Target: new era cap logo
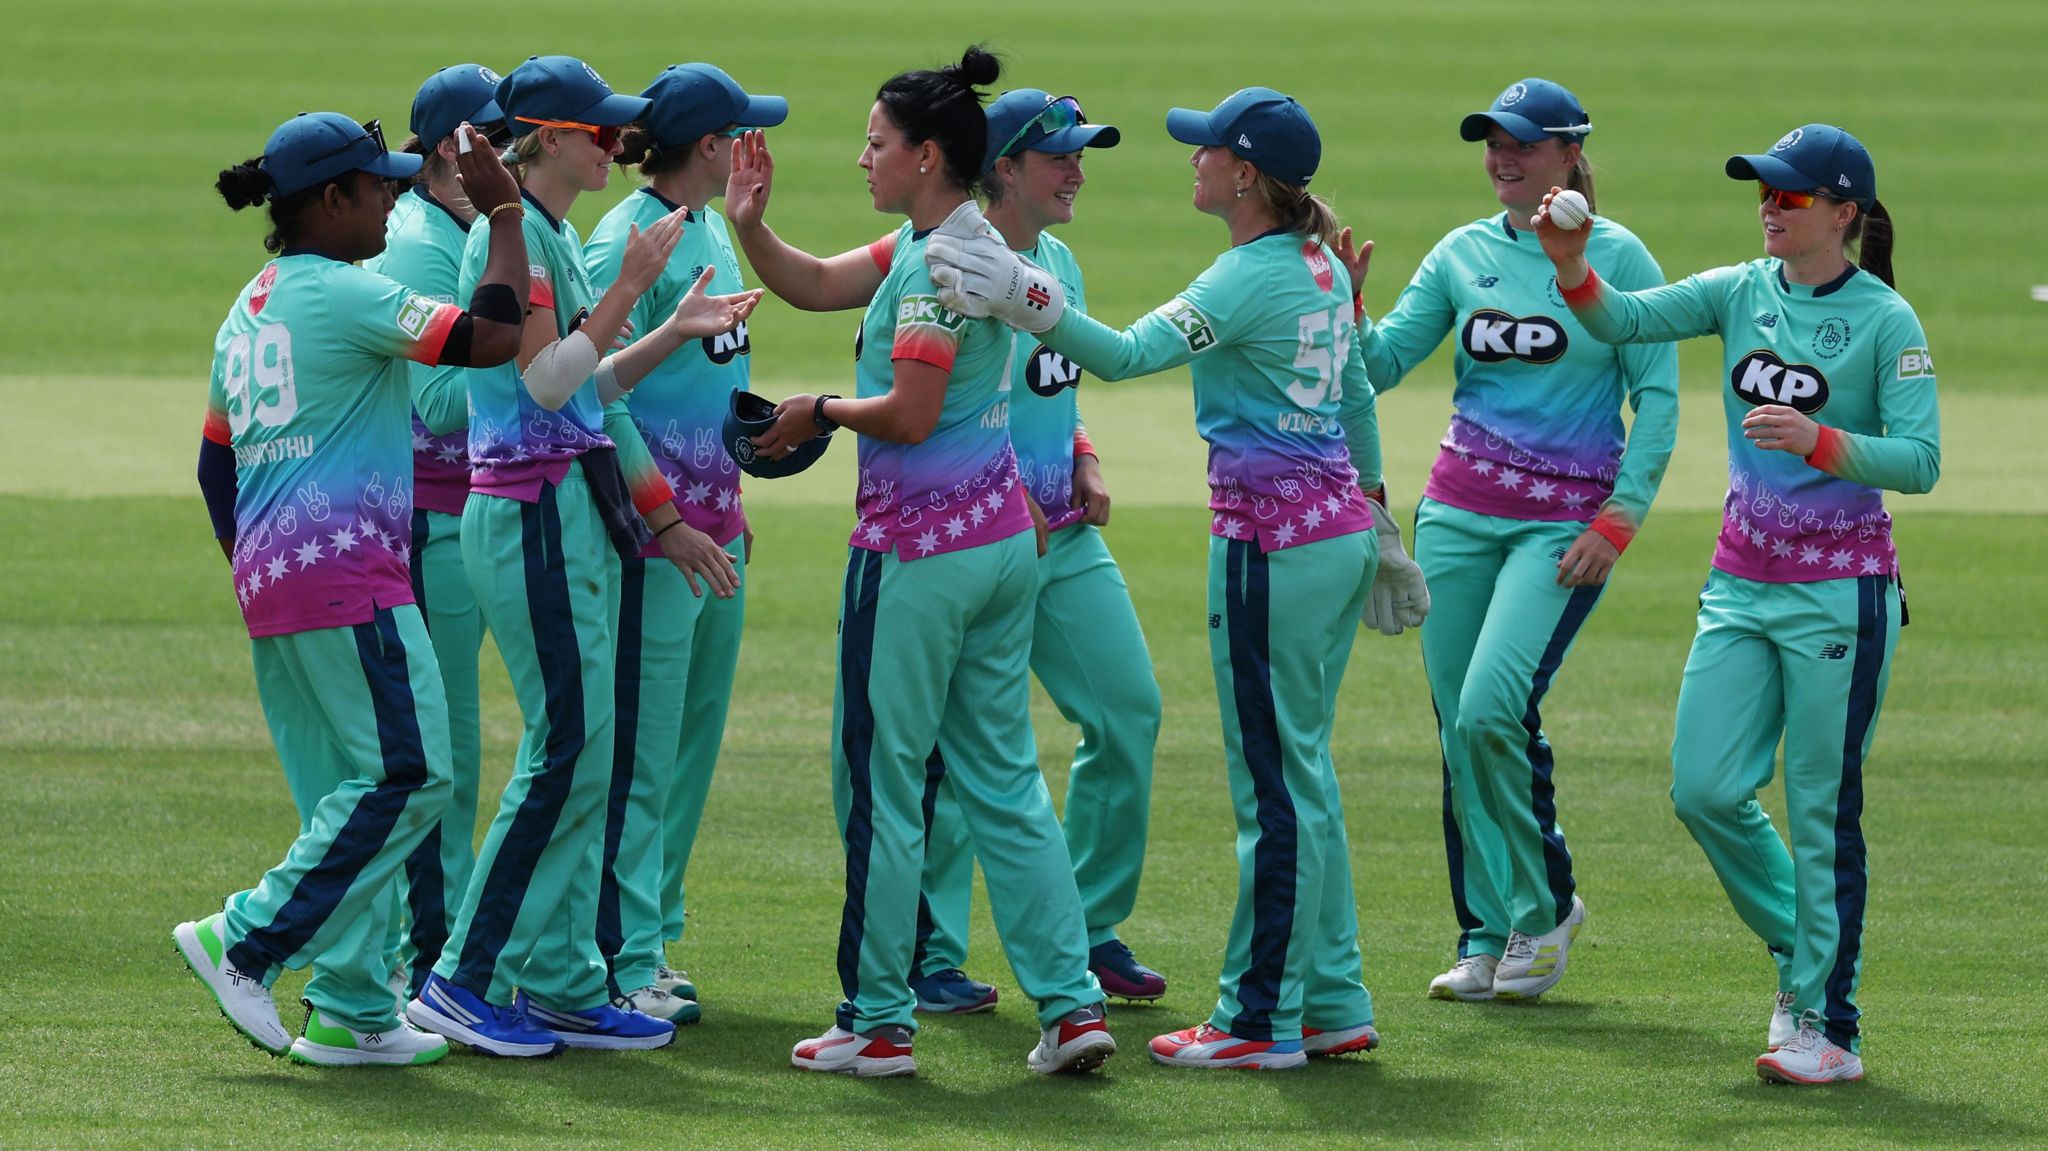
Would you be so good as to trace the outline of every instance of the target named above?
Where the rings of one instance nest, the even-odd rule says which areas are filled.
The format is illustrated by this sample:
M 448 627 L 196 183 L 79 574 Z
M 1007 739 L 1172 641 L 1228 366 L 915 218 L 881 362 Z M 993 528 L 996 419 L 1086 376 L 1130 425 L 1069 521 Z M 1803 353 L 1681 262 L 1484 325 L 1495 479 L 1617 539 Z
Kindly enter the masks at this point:
M 1241 133 L 1238 138 L 1237 143 L 1239 147 L 1248 149 L 1253 147 L 1252 142 L 1247 135 Z
M 1838 175 L 1838 186 L 1845 188 L 1851 188 L 1851 182 L 1845 174 Z
M 1794 129 L 1779 139 L 1773 147 L 1772 151 L 1783 151 L 1793 147 L 1799 143 L 1803 136 L 1803 129 Z

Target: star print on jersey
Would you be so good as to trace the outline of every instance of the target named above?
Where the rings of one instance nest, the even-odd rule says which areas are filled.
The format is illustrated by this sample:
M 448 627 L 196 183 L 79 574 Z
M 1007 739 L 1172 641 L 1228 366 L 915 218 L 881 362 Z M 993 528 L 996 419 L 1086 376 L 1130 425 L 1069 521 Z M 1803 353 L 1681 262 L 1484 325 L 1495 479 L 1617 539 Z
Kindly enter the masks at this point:
M 701 482 L 696 482 L 688 485 L 684 492 L 684 498 L 687 503 L 694 505 L 701 505 L 708 499 L 711 491 L 711 485 Z
M 1588 521 L 1612 493 L 1613 480 L 1618 471 L 1619 453 L 1575 456 L 1531 448 L 1503 429 L 1482 426 L 1458 415 L 1446 433 L 1424 494 L 1432 499 L 1478 513 L 1517 519 Z
M 310 540 L 296 549 L 296 557 L 300 570 L 304 570 L 319 562 L 324 556 L 318 540 Z
M 1713 559 L 1714 567 L 1741 577 L 1767 582 L 1788 582 L 1893 574 L 1898 566 L 1891 538 L 1889 517 L 1880 506 L 1853 516 L 1851 510 L 1818 503 L 1840 489 L 1829 481 L 1827 490 L 1816 487 L 1822 474 L 1787 456 L 1790 466 L 1782 468 L 1798 482 L 1786 484 L 1764 469 L 1779 465 L 1768 459 L 1754 471 L 1740 467 L 1731 468 L 1722 528 Z

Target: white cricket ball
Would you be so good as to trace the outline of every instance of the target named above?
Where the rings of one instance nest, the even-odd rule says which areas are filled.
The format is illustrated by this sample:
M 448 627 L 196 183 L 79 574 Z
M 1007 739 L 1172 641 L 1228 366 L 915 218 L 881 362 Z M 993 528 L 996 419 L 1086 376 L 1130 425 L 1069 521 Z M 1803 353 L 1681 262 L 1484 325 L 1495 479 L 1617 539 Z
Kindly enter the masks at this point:
M 1548 216 L 1552 223 L 1561 230 L 1576 231 L 1590 218 L 1590 209 L 1583 195 L 1576 190 L 1566 189 L 1553 196 L 1549 205 Z

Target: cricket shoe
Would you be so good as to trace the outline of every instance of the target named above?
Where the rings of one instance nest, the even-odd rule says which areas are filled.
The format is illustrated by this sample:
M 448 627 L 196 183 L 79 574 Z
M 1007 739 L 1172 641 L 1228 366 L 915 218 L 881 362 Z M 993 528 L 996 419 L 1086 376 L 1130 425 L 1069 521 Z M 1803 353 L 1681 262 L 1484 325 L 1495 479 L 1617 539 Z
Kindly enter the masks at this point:
M 416 1066 L 435 1062 L 448 1054 L 450 1047 L 445 1037 L 417 1029 L 402 1019 L 392 1028 L 377 1032 L 360 1032 L 329 1021 L 310 1001 L 304 1001 L 308 1012 L 304 1031 L 292 1044 L 288 1056 L 292 1061 L 315 1066 Z
M 1105 993 L 1127 1000 L 1149 1002 L 1162 998 L 1167 989 L 1167 981 L 1160 973 L 1136 961 L 1130 948 L 1119 940 L 1111 939 L 1090 949 L 1089 966 Z
M 934 1014 L 965 1014 L 993 1010 L 999 998 L 997 989 L 991 985 L 972 980 L 957 968 L 948 968 L 912 981 L 911 986 L 916 998 L 915 1012 Z
M 1569 948 L 1587 919 L 1583 901 L 1574 895 L 1569 913 L 1562 922 L 1548 932 L 1533 936 L 1511 930 L 1503 957 L 1495 970 L 1493 992 L 1496 999 L 1516 1000 L 1537 998 L 1555 986 L 1565 974 Z
M 173 931 L 174 942 L 185 963 L 213 995 L 223 1016 L 258 1048 L 274 1056 L 283 1054 L 292 1044 L 292 1036 L 282 1023 L 268 988 L 256 977 L 240 970 L 228 961 L 220 931 L 225 913 L 216 913 L 204 919 L 180 923 Z
M 1376 1029 L 1370 1023 L 1348 1028 L 1327 1030 L 1304 1027 L 1301 1043 L 1303 1053 L 1308 1056 L 1332 1056 L 1369 1052 L 1377 1048 L 1380 1042 Z
M 519 1001 L 508 1007 L 495 1006 L 435 973 L 430 974 L 419 995 L 406 1006 L 406 1018 L 417 1027 L 462 1043 L 476 1051 L 495 1056 L 521 1058 L 553 1056 L 566 1047 L 559 1036 L 532 1024 Z
M 791 1064 L 799 1069 L 867 1077 L 911 1076 L 916 1070 L 912 1049 L 912 1033 L 908 1027 L 891 1025 L 878 1027 L 866 1033 L 856 1033 L 835 1025 L 823 1035 L 797 1044 L 792 1051 Z
M 1856 1054 L 1832 1042 L 1809 1018 L 1803 1021 L 1797 1034 L 1782 1046 L 1757 1058 L 1755 1064 L 1759 1078 L 1767 1082 L 1800 1085 L 1819 1085 L 1860 1080 L 1863 1076 L 1863 1065 Z
M 663 965 L 657 969 L 654 985 L 668 994 L 694 1002 L 701 1002 L 697 987 L 686 972 Z
M 652 1050 L 667 1046 L 675 1039 L 676 1024 L 633 1010 L 620 1008 L 609 1003 L 587 1010 L 560 1010 L 542 1006 L 521 991 L 516 1000 L 534 1026 L 553 1032 L 566 1047 L 593 1050 Z
M 656 984 L 622 994 L 612 1000 L 612 1005 L 622 1010 L 638 1012 L 673 1024 L 678 1027 L 694 1024 L 701 1020 L 701 1006 L 692 1000 L 666 991 Z
M 1083 1073 L 1098 1069 L 1116 1050 L 1118 1046 L 1106 1026 L 1106 1010 L 1100 1002 L 1070 1013 L 1042 1032 L 1041 1040 L 1027 1058 L 1029 1069 L 1038 1074 Z
M 1767 1052 L 1775 1052 L 1795 1038 L 1799 1031 L 1799 1022 L 1791 1010 L 1796 996 L 1791 992 L 1777 992 L 1774 998 L 1774 1006 L 1767 1035 Z
M 1157 1062 L 1171 1066 L 1199 1068 L 1236 1068 L 1252 1070 L 1281 1070 L 1303 1067 L 1307 1060 L 1302 1040 L 1262 1041 L 1240 1039 L 1205 1023 L 1195 1027 L 1154 1037 L 1149 1044 L 1151 1056 Z
M 1432 979 L 1428 991 L 1430 998 L 1471 1002 L 1492 1000 L 1495 996 L 1494 983 L 1499 959 L 1481 952 L 1460 957 L 1451 969 Z

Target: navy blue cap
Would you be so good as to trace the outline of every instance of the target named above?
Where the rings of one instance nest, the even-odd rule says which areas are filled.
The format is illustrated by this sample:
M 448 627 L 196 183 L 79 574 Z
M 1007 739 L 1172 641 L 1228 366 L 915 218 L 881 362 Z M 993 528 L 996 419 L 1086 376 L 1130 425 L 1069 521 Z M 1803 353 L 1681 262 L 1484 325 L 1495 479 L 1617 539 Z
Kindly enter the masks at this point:
M 593 68 L 572 56 L 532 56 L 500 81 L 496 89 L 496 102 L 504 112 L 508 133 L 515 138 L 531 133 L 539 126 L 519 119 L 566 121 L 600 126 L 622 126 L 640 118 L 651 104 L 645 97 L 617 95 Z
M 489 68 L 475 64 L 460 64 L 439 70 L 421 86 L 413 102 L 409 127 L 427 149 L 453 133 L 464 122 L 480 125 L 503 120 L 505 116 L 495 100 L 495 90 L 502 78 Z
M 1490 125 L 1498 125 L 1519 141 L 1529 143 L 1553 137 L 1569 142 L 1582 140 L 1592 129 L 1589 117 L 1572 91 L 1550 81 L 1532 77 L 1511 85 L 1498 96 L 1488 111 L 1470 114 L 1461 121 L 1460 134 L 1465 141 L 1485 140 Z
M 1786 191 L 1818 191 L 1839 200 L 1852 201 L 1867 210 L 1877 198 L 1873 160 L 1860 141 L 1843 129 L 1825 124 L 1808 124 L 1786 133 L 1766 154 L 1732 156 L 1724 166 L 1728 176 L 1741 180 L 1756 180 Z
M 1231 95 L 1209 113 L 1179 107 L 1169 110 L 1166 120 L 1167 130 L 1175 140 L 1200 147 L 1226 146 L 1236 155 L 1254 164 L 1260 171 L 1286 183 L 1307 186 L 1320 163 L 1320 135 L 1306 110 L 1294 99 L 1268 87 L 1247 87 Z
M 752 437 L 766 434 L 776 423 L 775 404 L 758 394 L 735 388 L 730 395 L 728 411 L 723 422 L 722 439 L 724 448 L 741 469 L 749 475 L 759 478 L 778 478 L 802 472 L 823 455 L 830 443 L 830 433 L 819 435 L 799 445 L 787 456 L 774 459 L 761 455 Z
M 1031 122 L 1055 100 L 1043 90 L 1025 88 L 1006 92 L 986 107 L 987 129 L 987 149 L 983 170 L 989 170 L 1005 151 L 1012 156 L 1027 150 L 1059 155 L 1077 152 L 1089 147 L 1104 148 L 1116 146 L 1120 141 L 1120 132 L 1114 126 L 1082 123 L 1049 131 Z M 1011 145 L 1021 128 L 1024 136 Z
M 268 138 L 259 167 L 272 180 L 272 199 L 284 197 L 358 169 L 386 179 L 408 179 L 417 174 L 424 161 L 420 155 L 389 152 L 380 136 L 350 117 L 332 112 L 302 113 L 280 125 Z
M 769 128 L 782 124 L 788 116 L 788 100 L 779 96 L 750 96 L 724 71 L 708 63 L 691 63 L 669 66 L 640 94 L 652 103 L 642 119 L 660 147 L 687 144 L 731 124 L 744 128 Z

